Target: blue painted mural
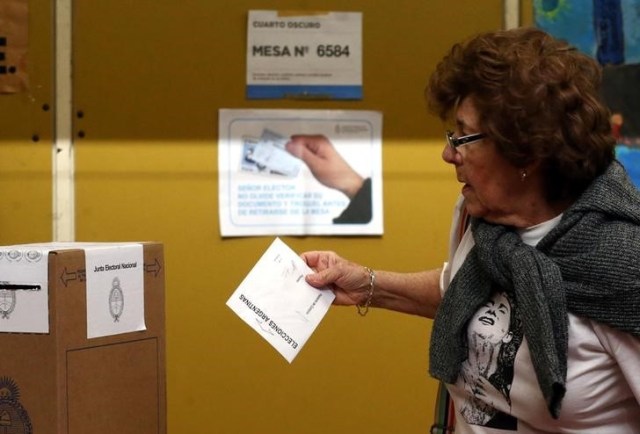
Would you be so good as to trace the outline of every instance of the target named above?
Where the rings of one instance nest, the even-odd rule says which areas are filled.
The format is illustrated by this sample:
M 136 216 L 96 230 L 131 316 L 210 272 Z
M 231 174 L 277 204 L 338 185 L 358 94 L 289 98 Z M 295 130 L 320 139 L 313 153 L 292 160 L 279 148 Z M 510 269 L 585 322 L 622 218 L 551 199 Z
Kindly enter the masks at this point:
M 534 15 L 536 25 L 557 37 L 566 40 L 581 51 L 597 59 L 603 66 L 603 98 L 612 111 L 612 128 L 618 142 L 616 152 L 617 158 L 625 165 L 636 185 L 640 187 L 640 0 L 534 0 Z

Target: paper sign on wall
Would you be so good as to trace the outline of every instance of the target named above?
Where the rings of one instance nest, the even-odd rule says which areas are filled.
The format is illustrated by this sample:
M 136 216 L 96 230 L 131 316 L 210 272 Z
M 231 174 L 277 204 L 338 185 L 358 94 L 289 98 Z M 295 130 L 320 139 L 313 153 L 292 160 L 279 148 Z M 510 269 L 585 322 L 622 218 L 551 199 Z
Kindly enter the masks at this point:
M 28 0 L 1 0 L 0 5 L 0 94 L 24 91 L 28 86 L 27 63 L 28 41 L 29 27 Z
M 362 13 L 341 12 L 311 13 L 307 14 L 276 11 L 255 10 L 249 12 L 248 23 L 247 67 L 247 95 L 248 99 L 287 98 L 362 99 Z
M 377 235 L 383 233 L 382 176 L 382 159 L 381 140 L 382 116 L 380 112 L 366 111 L 289 110 L 245 110 L 221 109 L 219 119 L 218 165 L 219 169 L 219 207 L 221 234 L 226 236 L 285 235 L 313 234 L 318 235 Z M 323 183 L 303 160 L 290 153 L 286 145 L 293 135 L 324 137 L 352 170 L 363 180 L 357 195 L 351 198 L 338 188 Z M 336 172 L 342 180 L 342 172 Z

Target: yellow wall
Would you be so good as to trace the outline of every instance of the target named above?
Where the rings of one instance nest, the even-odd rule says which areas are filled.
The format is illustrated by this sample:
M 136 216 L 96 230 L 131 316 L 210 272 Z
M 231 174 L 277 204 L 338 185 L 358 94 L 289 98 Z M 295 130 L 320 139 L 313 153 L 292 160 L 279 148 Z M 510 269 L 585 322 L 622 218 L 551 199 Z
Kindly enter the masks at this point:
M 29 52 L 28 56 L 29 84 L 28 91 L 15 94 L 0 94 L 0 245 L 28 242 L 36 242 L 50 239 L 52 235 L 51 210 L 52 196 L 51 185 L 51 162 L 53 123 L 53 112 L 52 49 L 50 37 L 52 13 L 51 6 L 43 2 L 30 6 L 29 21 Z
M 427 376 L 427 355 L 430 321 L 377 310 L 362 319 L 351 308 L 333 308 L 294 363 L 290 365 L 224 305 L 227 299 L 273 238 L 267 237 L 222 239 L 218 233 L 217 112 L 219 108 L 305 108 L 375 110 L 383 112 L 383 159 L 385 234 L 381 237 L 283 237 L 295 250 L 332 249 L 371 267 L 410 271 L 440 265 L 445 256 L 450 210 L 459 189 L 449 168 L 440 160 L 442 125 L 425 111 L 422 93 L 429 72 L 452 43 L 476 32 L 502 26 L 502 0 L 398 0 L 391 2 L 364 0 L 103 0 L 76 0 L 74 4 L 74 133 L 76 137 L 76 238 L 80 241 L 120 241 L 153 240 L 166 244 L 168 423 L 171 434 L 260 432 L 265 434 L 388 433 L 426 433 L 432 420 L 436 382 Z M 363 12 L 364 97 L 363 101 L 250 101 L 245 99 L 246 12 L 252 9 L 338 10 Z M 27 95 L 1 96 L 0 188 L 5 206 L 0 208 L 0 243 L 48 241 L 51 236 L 51 200 L 50 159 L 52 113 L 41 110 L 42 103 L 51 102 L 50 11 L 44 1 L 32 2 L 32 89 Z M 31 141 L 35 131 L 41 135 L 40 142 Z

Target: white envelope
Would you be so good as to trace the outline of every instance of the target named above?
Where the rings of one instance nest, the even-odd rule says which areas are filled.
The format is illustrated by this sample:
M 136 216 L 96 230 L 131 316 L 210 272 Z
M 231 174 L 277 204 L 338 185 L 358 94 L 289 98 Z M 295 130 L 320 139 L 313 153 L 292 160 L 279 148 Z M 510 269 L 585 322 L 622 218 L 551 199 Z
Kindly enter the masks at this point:
M 335 296 L 331 290 L 315 288 L 306 283 L 304 276 L 313 272 L 300 257 L 277 237 L 228 300 L 227 305 L 244 321 L 272 345 L 288 362 L 292 362 L 326 314 Z

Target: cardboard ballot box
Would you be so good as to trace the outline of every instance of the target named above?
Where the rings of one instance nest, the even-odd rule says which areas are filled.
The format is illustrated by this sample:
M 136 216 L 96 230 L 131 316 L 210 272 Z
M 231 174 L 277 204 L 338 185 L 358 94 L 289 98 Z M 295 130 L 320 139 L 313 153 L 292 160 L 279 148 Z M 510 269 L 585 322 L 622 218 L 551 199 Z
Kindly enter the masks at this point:
M 141 434 L 166 434 L 165 334 L 164 329 L 164 264 L 162 243 L 92 243 L 51 244 L 0 247 L 0 433 L 5 434 Z

